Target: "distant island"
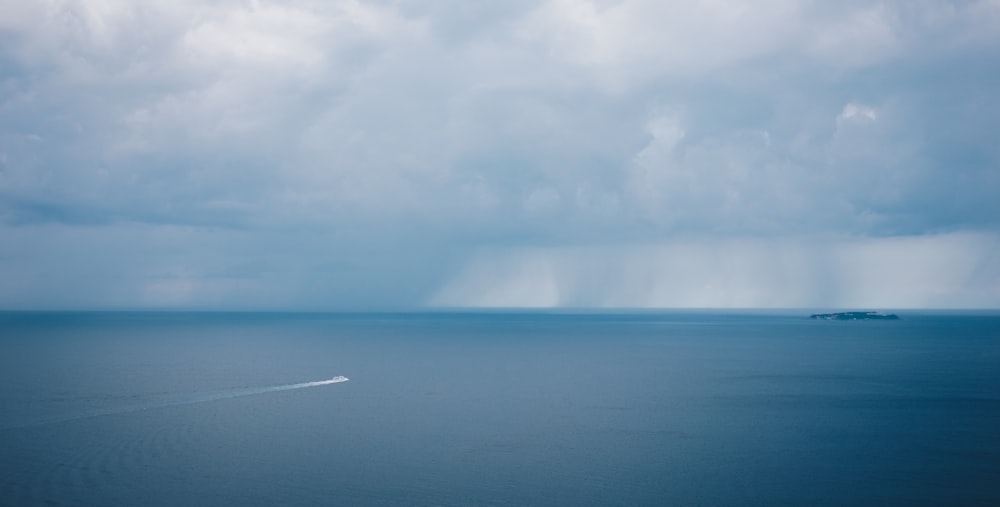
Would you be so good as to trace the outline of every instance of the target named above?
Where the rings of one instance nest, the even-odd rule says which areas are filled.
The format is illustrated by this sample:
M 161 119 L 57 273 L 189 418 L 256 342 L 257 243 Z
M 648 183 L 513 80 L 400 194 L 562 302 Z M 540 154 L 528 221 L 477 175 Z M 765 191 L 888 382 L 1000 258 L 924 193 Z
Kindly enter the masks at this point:
M 898 316 L 894 314 L 884 314 L 872 311 L 866 311 L 862 312 L 844 312 L 820 314 L 813 314 L 809 317 L 813 319 L 832 320 L 899 320 Z

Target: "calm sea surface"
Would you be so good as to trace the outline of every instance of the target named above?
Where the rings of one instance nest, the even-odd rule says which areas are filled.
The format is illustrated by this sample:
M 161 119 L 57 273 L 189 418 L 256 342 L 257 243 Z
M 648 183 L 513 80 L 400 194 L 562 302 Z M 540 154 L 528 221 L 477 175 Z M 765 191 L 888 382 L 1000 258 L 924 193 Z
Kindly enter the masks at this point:
M 714 314 L 697 312 L 609 314 L 561 313 L 295 314 L 199 313 L 0 313 L 0 505 L 165 505 L 741 505 L 1000 505 L 1000 313 L 903 313 L 900 321 L 815 322 L 796 312 Z M 344 374 L 350 382 L 324 385 L 296 385 L 325 379 Z

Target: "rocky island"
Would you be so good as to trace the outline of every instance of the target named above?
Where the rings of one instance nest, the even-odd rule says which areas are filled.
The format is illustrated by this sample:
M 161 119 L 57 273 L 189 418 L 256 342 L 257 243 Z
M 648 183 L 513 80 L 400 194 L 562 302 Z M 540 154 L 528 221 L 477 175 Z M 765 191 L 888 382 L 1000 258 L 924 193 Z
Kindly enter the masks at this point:
M 899 320 L 898 316 L 894 314 L 887 314 L 871 311 L 864 311 L 860 312 L 844 312 L 820 314 L 813 314 L 809 317 L 813 319 L 832 320 Z

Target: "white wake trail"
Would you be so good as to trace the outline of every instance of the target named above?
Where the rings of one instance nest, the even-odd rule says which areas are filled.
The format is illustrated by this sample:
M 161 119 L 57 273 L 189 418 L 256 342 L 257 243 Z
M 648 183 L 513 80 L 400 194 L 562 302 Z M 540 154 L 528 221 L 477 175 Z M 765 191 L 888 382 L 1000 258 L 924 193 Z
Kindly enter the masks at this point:
M 0 429 L 13 429 L 59 423 L 91 418 L 137 412 L 154 409 L 209 402 L 240 397 L 321 386 L 345 382 L 350 379 L 343 376 L 337 376 L 330 379 L 324 380 L 282 385 L 250 388 L 241 388 L 190 396 L 179 399 L 159 401 L 138 405 L 96 410 L 72 415 L 17 424 L 1 427 Z

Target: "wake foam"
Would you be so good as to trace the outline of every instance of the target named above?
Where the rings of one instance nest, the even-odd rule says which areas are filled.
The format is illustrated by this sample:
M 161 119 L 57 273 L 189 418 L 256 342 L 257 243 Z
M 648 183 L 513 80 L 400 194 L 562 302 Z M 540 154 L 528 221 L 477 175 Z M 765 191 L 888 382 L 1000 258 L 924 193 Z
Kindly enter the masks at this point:
M 189 396 L 179 399 L 161 401 L 157 402 L 91 411 L 80 414 L 18 424 L 3 427 L 2 429 L 12 429 L 67 422 L 97 417 L 130 413 L 162 408 L 194 404 L 276 392 L 315 387 L 345 382 L 350 379 L 343 376 L 336 376 L 331 379 L 273 386 L 246 388 L 241 388 Z

